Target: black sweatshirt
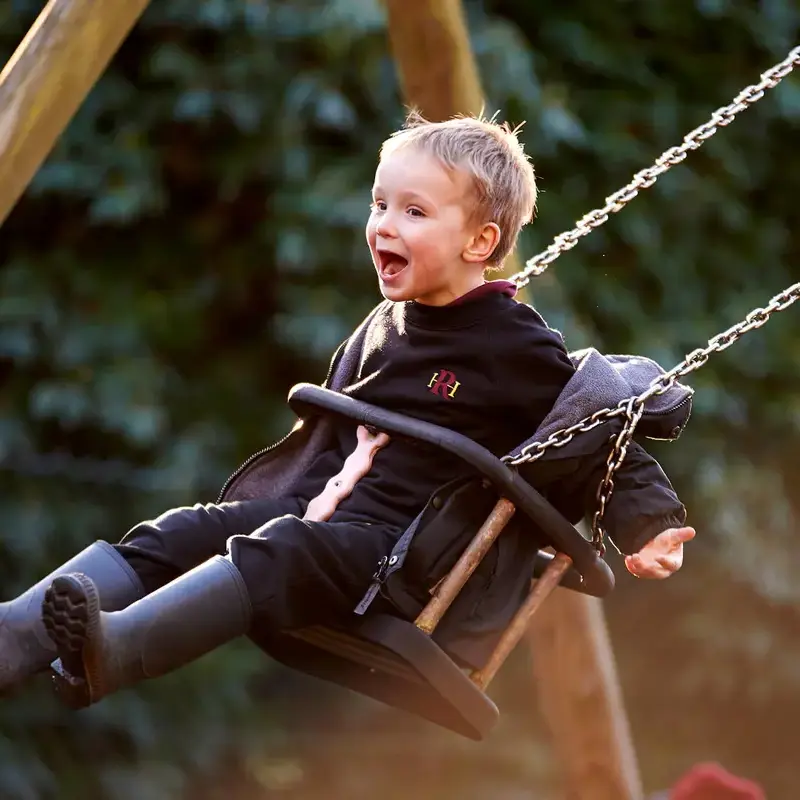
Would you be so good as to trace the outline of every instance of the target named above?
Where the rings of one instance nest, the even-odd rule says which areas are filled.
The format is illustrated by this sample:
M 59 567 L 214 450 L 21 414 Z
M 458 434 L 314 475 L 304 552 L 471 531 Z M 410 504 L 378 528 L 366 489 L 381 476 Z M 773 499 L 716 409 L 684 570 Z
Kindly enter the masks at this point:
M 532 307 L 514 301 L 512 284 L 496 280 L 443 308 L 413 302 L 383 302 L 367 332 L 355 381 L 343 390 L 344 394 L 380 407 L 452 429 L 474 440 L 500 457 L 534 434 L 575 371 L 560 334 L 550 328 Z M 473 473 L 473 469 L 455 456 L 431 446 L 394 439 L 376 454 L 371 471 L 358 482 L 351 496 L 340 503 L 331 521 L 359 519 L 404 527 L 417 515 L 434 491 L 453 478 Z M 572 466 L 566 479 L 551 486 L 552 502 L 574 522 L 593 510 L 592 499 L 606 454 Z M 648 539 L 653 521 L 663 529 L 679 522 L 681 506 L 659 468 L 649 471 L 647 484 L 640 478 L 633 483 L 641 496 L 635 499 L 633 517 L 647 516 Z M 308 498 L 322 490 L 325 481 L 340 469 L 344 457 L 356 447 L 355 426 L 342 425 L 337 449 L 324 455 L 310 470 L 298 494 Z M 625 541 L 620 544 L 618 532 L 613 532 L 620 548 L 631 553 L 625 544 L 641 548 L 640 530 L 617 499 Z M 623 475 L 616 483 L 620 496 L 625 490 Z M 634 453 L 632 462 L 643 460 L 641 447 Z M 640 468 L 655 464 L 646 454 Z M 541 469 L 533 484 L 544 484 Z M 651 479 L 663 479 L 648 491 Z

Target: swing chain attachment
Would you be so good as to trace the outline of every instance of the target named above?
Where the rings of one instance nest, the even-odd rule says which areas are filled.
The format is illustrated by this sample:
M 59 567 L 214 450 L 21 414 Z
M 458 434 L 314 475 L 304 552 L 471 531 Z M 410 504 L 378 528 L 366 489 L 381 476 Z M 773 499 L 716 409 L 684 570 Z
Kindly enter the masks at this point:
M 624 460 L 638 424 L 645 411 L 646 402 L 651 398 L 666 393 L 683 377 L 705 365 L 711 354 L 724 351 L 745 334 L 766 324 L 774 313 L 785 310 L 800 299 L 800 283 L 796 283 L 774 296 L 766 307 L 754 309 L 741 321 L 710 339 L 705 347 L 695 349 L 673 368 L 651 381 L 647 389 L 637 396 L 625 399 L 616 406 L 599 410 L 576 423 L 553 433 L 543 442 L 534 442 L 524 447 L 517 456 L 506 456 L 502 460 L 514 467 L 537 461 L 549 450 L 563 447 L 571 442 L 577 434 L 590 431 L 615 418 L 624 417 L 623 429 L 613 438 L 613 443 L 606 464 L 606 471 L 597 493 L 598 505 L 592 521 L 592 542 L 601 556 L 605 553 L 606 532 L 603 523 L 604 515 L 613 492 L 615 475 Z
M 581 238 L 606 222 L 612 213 L 618 213 L 643 190 L 652 186 L 658 178 L 673 166 L 683 161 L 691 150 L 696 150 L 720 129 L 733 122 L 737 115 L 761 99 L 767 90 L 776 87 L 796 66 L 800 66 L 800 46 L 793 49 L 784 60 L 762 74 L 759 82 L 742 90 L 729 105 L 717 109 L 706 123 L 699 126 L 685 136 L 682 143 L 667 150 L 658 157 L 653 165 L 636 173 L 630 183 L 607 198 L 604 206 L 590 211 L 579 220 L 573 229 L 559 234 L 545 250 L 526 261 L 525 268 L 508 279 L 521 288 L 529 284 L 531 276 L 539 276 L 562 254 L 573 248 Z
M 628 448 L 633 438 L 636 427 L 645 410 L 645 401 L 635 397 L 623 402 L 625 420 L 622 428 L 617 436 L 612 438 L 613 443 L 606 462 L 606 470 L 603 480 L 597 490 L 597 506 L 592 521 L 592 542 L 601 557 L 605 554 L 605 545 L 606 533 L 603 521 L 606 508 L 611 498 L 614 487 L 614 477 L 626 457 Z

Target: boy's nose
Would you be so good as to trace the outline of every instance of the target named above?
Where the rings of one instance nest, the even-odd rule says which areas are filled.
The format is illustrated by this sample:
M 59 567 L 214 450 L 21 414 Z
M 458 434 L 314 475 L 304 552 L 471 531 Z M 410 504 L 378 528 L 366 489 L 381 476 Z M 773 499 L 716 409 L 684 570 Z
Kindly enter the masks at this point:
M 376 224 L 376 234 L 382 238 L 396 238 L 397 234 L 395 226 L 387 214 L 382 217 Z

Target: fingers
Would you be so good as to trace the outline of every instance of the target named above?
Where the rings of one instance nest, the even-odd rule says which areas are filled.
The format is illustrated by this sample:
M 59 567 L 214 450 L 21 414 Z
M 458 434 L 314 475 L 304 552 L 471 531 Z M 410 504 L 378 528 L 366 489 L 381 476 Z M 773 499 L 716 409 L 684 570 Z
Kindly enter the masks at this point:
M 683 561 L 683 555 L 682 550 L 676 553 L 660 556 L 656 559 L 658 565 L 668 572 L 668 574 L 672 574 L 681 568 Z
M 625 561 L 626 569 L 637 578 L 648 579 L 664 579 L 670 576 L 680 569 L 682 565 L 683 557 L 681 552 L 680 554 L 660 555 L 654 558 L 645 558 L 638 554 L 626 556 Z
M 376 432 L 363 425 L 359 425 L 357 429 L 357 440 L 360 442 L 369 442 L 377 449 L 384 447 L 390 440 L 389 435 L 384 432 Z
M 674 528 L 664 532 L 664 534 L 668 534 L 668 544 L 674 547 L 681 545 L 693 539 L 696 535 L 695 529 L 691 527 L 683 527 L 679 528 Z
M 669 576 L 666 570 L 658 564 L 645 564 L 639 556 L 634 555 L 625 557 L 625 565 L 628 572 L 637 578 L 646 579 L 662 579 Z
M 658 564 L 652 564 L 645 566 L 638 565 L 634 562 L 628 562 L 629 556 L 626 560 L 626 568 L 634 577 L 642 579 L 661 580 L 671 576 L 673 572 Z

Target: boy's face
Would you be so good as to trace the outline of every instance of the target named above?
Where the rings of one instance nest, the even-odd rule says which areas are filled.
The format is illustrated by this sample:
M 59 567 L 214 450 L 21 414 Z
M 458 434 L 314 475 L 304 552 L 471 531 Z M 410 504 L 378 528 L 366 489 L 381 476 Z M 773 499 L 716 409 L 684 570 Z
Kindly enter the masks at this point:
M 377 168 L 373 190 L 372 211 L 366 227 L 367 239 L 383 296 L 394 302 L 413 300 L 429 305 L 444 305 L 483 283 L 484 255 L 476 254 L 476 245 L 482 241 L 480 231 L 488 227 L 469 223 L 469 203 L 474 191 L 467 175 L 458 170 L 448 171 L 432 156 L 410 145 L 386 154 Z

